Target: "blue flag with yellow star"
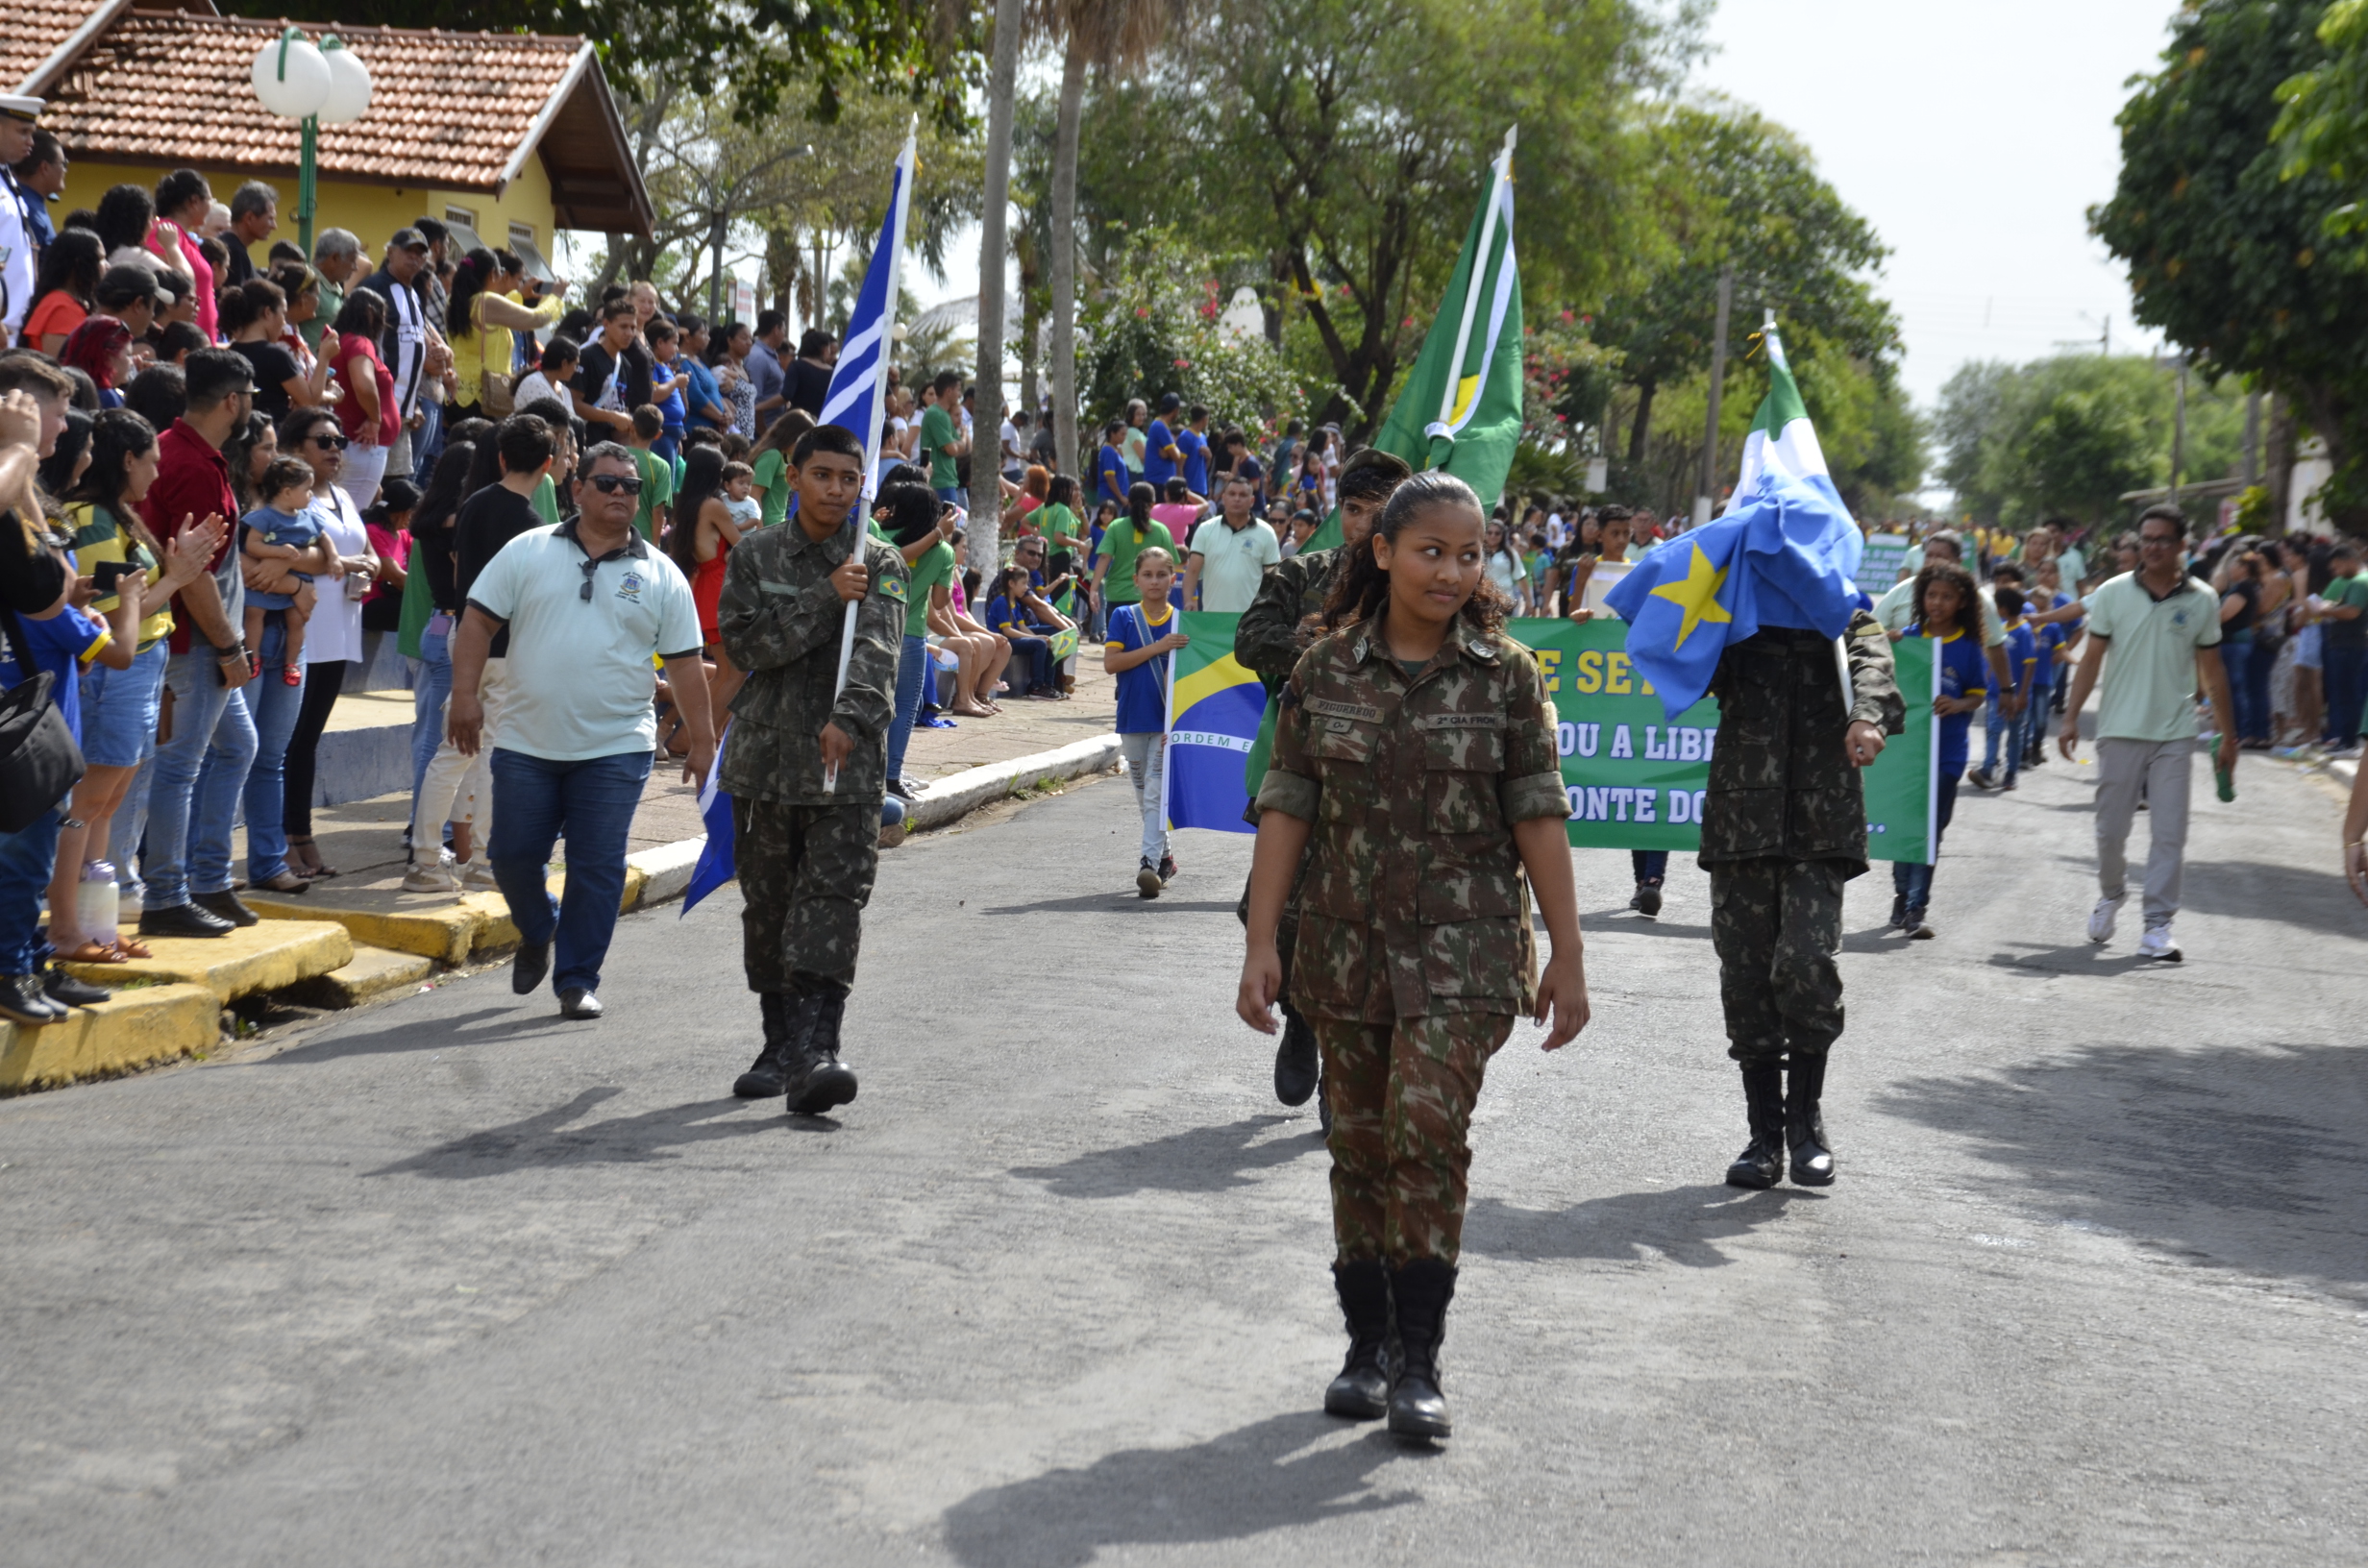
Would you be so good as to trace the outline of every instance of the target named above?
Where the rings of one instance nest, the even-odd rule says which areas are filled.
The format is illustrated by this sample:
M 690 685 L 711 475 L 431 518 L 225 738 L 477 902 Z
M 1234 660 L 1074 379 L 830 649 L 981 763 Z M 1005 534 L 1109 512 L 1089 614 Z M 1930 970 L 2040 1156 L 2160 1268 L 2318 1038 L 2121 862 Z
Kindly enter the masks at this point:
M 1796 477 L 1771 465 L 1757 476 L 1753 491 L 1723 517 L 1658 545 L 1607 594 L 1608 606 L 1628 623 L 1627 650 L 1673 720 L 1703 698 L 1725 648 L 1770 625 L 1807 628 L 1838 637 L 1862 600 L 1853 579 L 1864 541 L 1829 483 Z

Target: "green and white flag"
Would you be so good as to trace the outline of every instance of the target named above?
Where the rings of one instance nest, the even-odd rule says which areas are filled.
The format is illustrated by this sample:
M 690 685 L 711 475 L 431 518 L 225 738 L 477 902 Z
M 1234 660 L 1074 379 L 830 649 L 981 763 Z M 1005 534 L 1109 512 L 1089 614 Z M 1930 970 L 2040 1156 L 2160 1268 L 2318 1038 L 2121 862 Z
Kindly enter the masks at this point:
M 1764 474 L 1771 470 L 1807 483 L 1830 499 L 1837 509 L 1848 514 L 1832 483 L 1822 450 L 1786 356 L 1771 311 L 1763 331 L 1770 368 L 1770 385 L 1746 437 L 1739 477 L 1724 512 L 1732 513 L 1753 497 Z
M 1408 379 L 1372 444 L 1404 458 L 1416 471 L 1443 470 L 1467 481 L 1487 509 L 1498 501 L 1521 434 L 1523 398 L 1523 316 L 1514 240 L 1513 159 L 1517 128 L 1509 130 L 1473 218 L 1443 304 Z M 1342 541 L 1337 510 L 1308 543 L 1308 550 L 1337 547 Z

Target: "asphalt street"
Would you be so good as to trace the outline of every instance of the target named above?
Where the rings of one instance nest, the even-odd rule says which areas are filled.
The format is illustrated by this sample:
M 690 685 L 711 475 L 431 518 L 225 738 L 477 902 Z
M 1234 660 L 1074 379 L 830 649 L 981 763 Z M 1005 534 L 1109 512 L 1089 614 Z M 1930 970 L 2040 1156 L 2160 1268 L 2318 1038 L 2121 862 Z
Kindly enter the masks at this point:
M 597 1024 L 567 1023 L 492 970 L 198 1065 L 0 1103 L 0 1560 L 45 1565 L 1144 1563 L 2350 1563 L 2368 1556 L 2368 1046 L 2367 919 L 2337 874 L 2338 800 L 2324 784 L 2248 757 L 2232 806 L 2199 796 L 2179 967 L 2138 967 L 2134 919 L 2103 950 L 2081 935 L 2093 892 L 2085 770 L 2052 762 L 2011 796 L 1966 798 L 1940 867 L 1931 943 L 1886 936 L 1887 867 L 1853 885 L 1844 962 L 1851 1021 L 1828 1083 L 1838 1186 L 1747 1194 L 1718 1180 L 1745 1137 L 1738 1078 L 1724 1056 L 1701 872 L 1680 860 L 1659 922 L 1628 917 L 1625 855 L 1578 854 L 1595 1023 L 1555 1058 L 1524 1022 L 1494 1064 L 1479 1115 L 1465 1270 L 1443 1354 L 1458 1435 L 1427 1452 L 1320 1413 L 1343 1343 L 1329 1288 L 1326 1162 L 1311 1113 L 1272 1101 L 1270 1044 L 1231 1017 L 1247 839 L 1193 832 L 1167 897 L 1136 899 L 1131 793 L 1106 779 L 886 855 L 847 1033 L 862 1096 L 833 1120 L 729 1099 L 756 1023 L 740 977 L 735 894 L 623 921 Z

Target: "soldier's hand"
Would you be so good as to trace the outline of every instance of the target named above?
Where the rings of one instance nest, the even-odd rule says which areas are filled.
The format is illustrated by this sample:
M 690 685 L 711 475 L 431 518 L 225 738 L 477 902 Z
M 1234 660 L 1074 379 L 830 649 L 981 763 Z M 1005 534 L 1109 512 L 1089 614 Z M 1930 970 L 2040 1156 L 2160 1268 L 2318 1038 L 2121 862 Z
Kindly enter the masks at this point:
M 693 737 L 685 760 L 682 782 L 703 789 L 706 779 L 713 768 L 716 756 L 716 744 L 712 741 Z
M 831 574 L 830 582 L 843 601 L 854 602 L 863 599 L 868 592 L 869 571 L 859 557 L 851 557 Z
M 1267 1035 L 1276 1034 L 1279 1026 L 1271 1010 L 1282 987 L 1282 968 L 1277 950 L 1270 943 L 1262 949 L 1252 948 L 1246 957 L 1237 995 L 1237 1014 L 1253 1028 Z
M 1576 1037 L 1591 1018 L 1581 953 L 1573 952 L 1566 957 L 1558 951 L 1550 958 L 1541 976 L 1533 1021 L 1543 1024 L 1550 1018 L 1552 1027 L 1542 1048 L 1546 1051 L 1556 1051 Z
M 1879 726 L 1864 721 L 1851 723 L 1846 737 L 1846 746 L 1849 757 L 1854 766 L 1863 768 L 1871 765 L 1885 747 L 1885 738 Z
M 834 775 L 851 752 L 853 743 L 847 733 L 833 722 L 825 724 L 820 735 L 820 747 L 826 773 Z

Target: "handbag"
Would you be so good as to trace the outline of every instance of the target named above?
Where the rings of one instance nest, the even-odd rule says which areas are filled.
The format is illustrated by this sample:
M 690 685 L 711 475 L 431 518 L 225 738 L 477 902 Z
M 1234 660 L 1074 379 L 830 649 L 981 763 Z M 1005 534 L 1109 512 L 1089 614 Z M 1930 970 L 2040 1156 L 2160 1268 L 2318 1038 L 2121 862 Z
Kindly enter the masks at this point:
M 26 649 L 15 614 L 6 612 L 5 628 L 19 670 L 31 676 L 0 695 L 0 832 L 13 834 L 28 828 L 65 798 L 84 775 L 86 765 L 75 737 L 54 700 L 54 674 L 37 670 Z
M 484 416 L 498 422 L 515 411 L 514 381 L 505 371 L 498 373 L 488 357 L 481 366 L 479 380 L 479 406 Z M 482 318 L 482 303 L 484 296 L 481 291 L 472 307 L 473 324 L 478 331 L 481 351 L 484 329 Z

